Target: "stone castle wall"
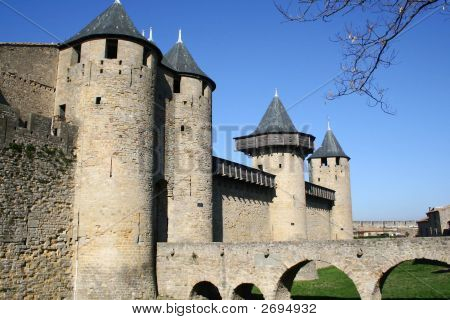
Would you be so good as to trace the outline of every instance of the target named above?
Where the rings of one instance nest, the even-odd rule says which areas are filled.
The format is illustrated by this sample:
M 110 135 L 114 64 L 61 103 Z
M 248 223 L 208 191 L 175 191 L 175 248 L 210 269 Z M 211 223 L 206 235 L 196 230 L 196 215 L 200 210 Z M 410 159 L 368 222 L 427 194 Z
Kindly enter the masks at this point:
M 331 224 L 330 220 L 331 216 L 332 208 L 331 202 L 320 198 L 314 197 L 307 195 L 306 198 L 306 210 L 307 232 L 307 236 L 308 240 L 329 240 L 331 236 Z
M 49 117 L 53 116 L 53 107 L 55 99 L 56 77 L 58 64 L 59 50 L 56 45 L 20 44 L 10 44 L 0 43 L 0 92 L 3 102 L 19 109 L 20 117 L 26 118 L 32 113 Z
M 273 199 L 274 193 L 273 189 L 239 181 L 219 176 L 214 176 L 213 191 L 213 241 L 218 242 L 252 242 L 271 241 L 272 239 L 269 210 L 269 206 Z
M 77 128 L 64 122 L 53 123 L 51 118 L 32 113 L 27 116 L 25 121 L 19 117 L 19 110 L 16 108 L 0 104 L 0 148 L 7 147 L 11 144 L 31 144 L 35 146 L 58 148 L 66 154 L 70 154 L 76 138 L 77 132 Z
M 73 158 L 66 153 L 66 148 L 58 149 L 58 143 L 54 146 L 35 144 L 35 139 L 26 140 L 24 135 L 19 132 L 16 142 L 0 148 L 0 218 L 0 299 L 73 299 L 72 259 L 73 253 L 72 212 L 74 183 L 73 178 Z

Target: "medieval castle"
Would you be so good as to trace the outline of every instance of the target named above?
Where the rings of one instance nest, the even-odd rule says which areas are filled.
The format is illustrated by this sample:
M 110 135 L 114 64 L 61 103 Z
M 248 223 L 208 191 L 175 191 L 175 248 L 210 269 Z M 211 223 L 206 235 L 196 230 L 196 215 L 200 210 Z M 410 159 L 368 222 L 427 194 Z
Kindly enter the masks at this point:
M 236 149 L 252 158 L 252 168 L 212 156 L 212 95 L 217 84 L 199 68 L 181 38 L 165 56 L 152 40 L 139 33 L 118 0 L 74 36 L 62 44 L 0 43 L 0 274 L 0 299 L 149 299 L 157 296 L 159 278 L 164 278 L 164 269 L 158 269 L 156 243 L 207 245 L 214 243 L 268 243 L 310 240 L 352 240 L 352 207 L 350 185 L 350 158 L 342 149 L 332 130 L 328 128 L 321 146 L 315 150 L 313 135 L 297 131 L 276 92 L 256 131 L 249 135 L 235 138 Z M 304 181 L 304 160 L 309 164 L 309 182 Z M 178 254 L 170 251 L 167 258 Z M 190 259 L 198 259 L 194 251 Z

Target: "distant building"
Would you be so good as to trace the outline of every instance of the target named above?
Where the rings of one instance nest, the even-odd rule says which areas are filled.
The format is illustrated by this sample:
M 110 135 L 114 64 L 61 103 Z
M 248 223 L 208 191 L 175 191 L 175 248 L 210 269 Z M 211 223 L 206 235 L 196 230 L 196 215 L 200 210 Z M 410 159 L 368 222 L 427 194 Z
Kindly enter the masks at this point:
M 429 211 L 426 213 L 427 217 L 416 222 L 418 226 L 419 231 L 418 236 L 422 237 L 441 236 L 450 236 L 450 205 L 448 205 L 443 207 L 429 208 Z
M 412 220 L 407 221 L 353 221 L 353 232 L 355 238 L 378 237 L 384 236 L 389 237 L 415 237 L 418 233 L 418 229 L 416 221 Z

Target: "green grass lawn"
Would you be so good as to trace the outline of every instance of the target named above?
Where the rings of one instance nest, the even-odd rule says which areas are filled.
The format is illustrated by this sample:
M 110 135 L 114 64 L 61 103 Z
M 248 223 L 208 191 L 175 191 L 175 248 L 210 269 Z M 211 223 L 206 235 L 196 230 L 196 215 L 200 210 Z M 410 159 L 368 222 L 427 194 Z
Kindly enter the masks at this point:
M 305 299 L 360 299 L 358 292 L 352 281 L 341 271 L 337 268 L 332 266 L 318 270 L 319 279 L 315 280 L 294 282 L 291 291 L 292 299 L 296 300 Z
M 391 271 L 382 285 L 382 299 L 450 299 L 450 267 L 444 264 L 427 261 L 416 260 L 403 262 Z M 358 292 L 351 279 L 347 277 L 345 273 L 332 266 L 318 270 L 319 279 L 310 281 L 306 281 L 294 282 L 291 290 L 292 298 L 296 300 L 303 299 L 316 299 L 320 300 L 327 299 L 360 299 Z M 252 291 L 253 299 L 261 299 L 263 298 L 259 291 L 254 287 Z
M 382 287 L 382 299 L 450 299 L 450 268 L 444 264 L 437 263 L 433 264 L 423 261 L 418 260 L 414 261 L 408 261 L 404 262 L 395 268 L 388 276 Z

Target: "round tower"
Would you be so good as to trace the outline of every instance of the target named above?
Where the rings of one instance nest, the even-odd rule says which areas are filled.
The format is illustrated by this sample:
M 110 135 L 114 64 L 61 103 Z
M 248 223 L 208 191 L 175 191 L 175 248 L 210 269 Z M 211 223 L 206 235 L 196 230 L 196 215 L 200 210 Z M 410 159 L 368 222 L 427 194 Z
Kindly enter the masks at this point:
M 171 133 L 167 143 L 171 144 L 165 157 L 171 161 L 169 176 L 169 195 L 167 207 L 168 231 L 167 242 L 211 242 L 213 238 L 212 232 L 212 93 L 216 84 L 200 69 L 182 40 L 180 29 L 178 41 L 164 57 L 163 64 L 168 68 L 175 71 L 173 75 L 171 108 L 168 124 Z
M 353 239 L 352 212 L 351 187 L 350 184 L 350 157 L 346 155 L 328 124 L 328 128 L 321 146 L 308 159 L 310 172 L 309 173 L 310 182 L 316 184 L 335 190 L 335 202 L 331 214 L 331 240 Z
M 306 221 L 306 205 L 304 171 L 304 158 L 314 150 L 314 137 L 297 131 L 276 92 L 273 99 L 256 130 L 250 135 L 236 138 L 236 149 L 252 157 L 254 167 L 275 175 L 276 189 L 276 196 L 269 207 L 272 231 L 272 240 L 277 241 L 293 241 L 307 238 Z
M 152 202 L 152 137 L 156 71 L 158 63 L 162 58 L 159 49 L 140 34 L 120 3 L 117 1 L 77 34 L 61 46 L 55 109 L 54 134 L 58 134 L 57 122 L 66 121 L 79 126 L 76 154 L 77 160 L 75 178 L 74 213 L 74 299 L 147 299 L 156 297 L 156 287 L 154 261 Z

